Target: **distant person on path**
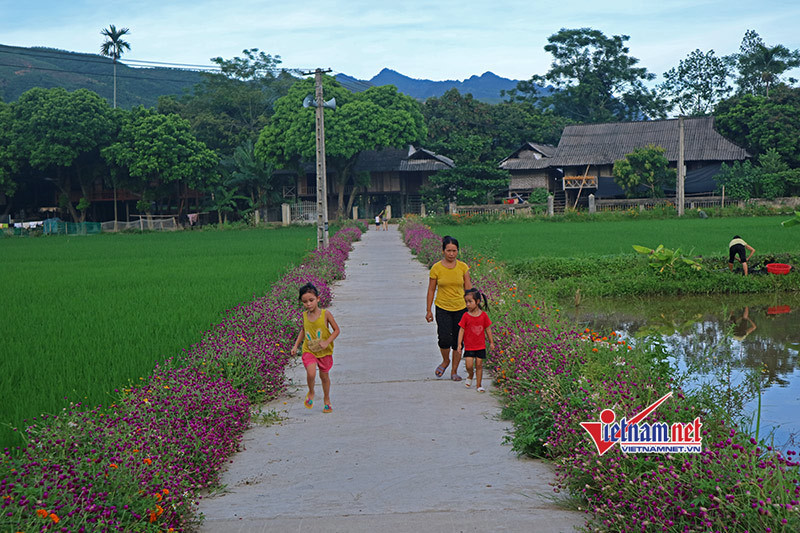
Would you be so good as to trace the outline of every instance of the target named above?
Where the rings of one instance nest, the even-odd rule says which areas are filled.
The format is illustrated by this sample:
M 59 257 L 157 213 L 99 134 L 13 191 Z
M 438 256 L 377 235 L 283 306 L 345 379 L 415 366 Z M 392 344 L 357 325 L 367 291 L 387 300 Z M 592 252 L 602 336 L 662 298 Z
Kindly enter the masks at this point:
M 296 355 L 302 341 L 302 360 L 307 373 L 308 392 L 303 405 L 310 410 L 313 406 L 315 395 L 315 380 L 318 366 L 324 395 L 324 404 L 323 413 L 332 413 L 332 406 L 330 398 L 330 379 L 329 375 L 333 362 L 333 341 L 339 335 L 340 330 L 333 316 L 330 312 L 319 307 L 319 291 L 312 283 L 308 283 L 299 288 L 299 298 L 305 309 L 303 313 L 303 325 L 291 350 L 292 356 Z
M 483 361 L 487 357 L 486 342 L 488 337 L 490 350 L 495 350 L 491 328 L 492 323 L 484 309 L 488 309 L 488 304 L 485 295 L 474 288 L 465 291 L 464 297 L 467 311 L 463 315 L 459 323 L 460 329 L 457 343 L 459 347 L 463 344 L 464 348 L 463 355 L 468 376 L 465 382 L 466 387 L 471 387 L 474 374 L 475 378 L 476 390 L 481 393 L 486 392 L 482 385 Z
M 457 373 L 460 360 L 460 355 L 458 342 L 459 322 L 466 309 L 464 297 L 464 291 L 472 288 L 472 284 L 469 274 L 469 268 L 464 262 L 457 260 L 459 248 L 458 241 L 450 236 L 445 236 L 442 241 L 443 259 L 433 265 L 431 269 L 426 301 L 426 322 L 433 322 L 434 316 L 431 310 L 431 305 L 435 302 L 435 316 L 437 325 L 438 343 L 441 352 L 442 362 L 435 370 L 436 377 L 441 377 L 449 366 L 452 352 L 452 361 L 451 378 L 454 382 L 463 380 Z
M 381 214 L 375 216 L 375 220 L 374 220 L 376 232 L 378 230 L 380 230 L 381 224 Z
M 381 217 L 382 227 L 384 231 L 388 231 L 388 215 L 386 210 L 384 209 L 381 213 Z
M 747 244 L 739 235 L 735 235 L 729 244 L 729 270 L 733 272 L 734 266 L 734 260 L 737 255 L 743 267 L 743 272 L 746 277 L 748 274 L 748 266 L 747 262 L 755 251 L 754 248 Z M 746 256 L 745 248 L 750 251 L 749 255 Z

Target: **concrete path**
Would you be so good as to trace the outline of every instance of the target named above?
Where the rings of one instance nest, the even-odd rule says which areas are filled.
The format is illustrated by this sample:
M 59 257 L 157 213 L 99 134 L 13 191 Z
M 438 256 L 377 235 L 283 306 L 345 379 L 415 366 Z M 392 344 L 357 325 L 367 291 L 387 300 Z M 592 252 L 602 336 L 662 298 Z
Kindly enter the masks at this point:
M 491 393 L 491 379 L 483 379 L 489 392 L 481 394 L 459 382 L 435 378 L 434 369 L 441 360 L 436 343 L 435 325 L 426 323 L 424 306 L 428 272 L 405 247 L 395 226 L 386 232 L 370 229 L 355 246 L 346 267 L 347 279 L 335 286 L 332 312 L 342 331 L 335 344 L 331 394 L 334 413 L 322 414 L 322 388 L 317 382 L 317 401 L 311 411 L 304 408 L 305 376 L 301 363 L 287 370 L 293 383 L 291 396 L 264 405 L 264 411 L 277 410 L 286 417 L 279 425 L 253 427 L 244 434 L 244 450 L 237 454 L 222 478 L 225 490 L 201 500 L 199 511 L 206 517 L 201 532 L 251 533 L 260 532 L 434 532 L 495 531 L 568 532 L 583 524 L 583 514 L 562 507 L 553 499 L 551 467 L 539 461 L 520 459 L 502 441 L 510 423 L 498 420 L 499 404 Z

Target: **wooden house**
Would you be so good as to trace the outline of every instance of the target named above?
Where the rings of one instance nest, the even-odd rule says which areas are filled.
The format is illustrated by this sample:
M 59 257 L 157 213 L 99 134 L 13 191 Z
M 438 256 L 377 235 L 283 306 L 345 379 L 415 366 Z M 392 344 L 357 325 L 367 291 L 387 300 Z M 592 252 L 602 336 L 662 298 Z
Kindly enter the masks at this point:
M 556 146 L 526 142 L 510 155 L 501 161 L 498 166 L 508 171 L 510 175 L 509 190 L 509 197 L 521 197 L 526 199 L 533 190 L 539 188 L 549 188 L 552 174 L 558 171 L 550 168 L 550 158 L 555 154 Z
M 370 175 L 369 184 L 357 192 L 358 196 L 355 205 L 359 206 L 359 214 L 361 218 L 372 217 L 388 205 L 392 205 L 392 213 L 395 217 L 407 214 L 419 214 L 421 209 L 420 188 L 427 183 L 430 175 L 456 166 L 451 159 L 428 150 L 411 146 L 405 149 L 388 148 L 381 150 L 362 151 L 352 171 L 354 174 L 366 172 Z M 316 200 L 316 173 L 314 164 L 308 164 L 303 166 L 303 175 L 296 178 L 296 198 L 302 201 Z M 328 207 L 333 211 L 336 205 L 336 190 L 329 189 Z M 327 170 L 330 177 L 329 183 L 335 182 L 335 170 L 329 166 Z M 349 196 L 352 191 L 352 187 L 347 187 L 344 195 Z
M 551 156 L 537 159 L 533 165 L 550 169 L 548 191 L 562 202 L 574 203 L 578 196 L 585 197 L 592 193 L 599 198 L 621 197 L 624 193 L 613 180 L 613 166 L 615 161 L 623 158 L 634 150 L 652 144 L 665 149 L 665 156 L 673 169 L 677 167 L 679 147 L 679 119 L 648 121 L 573 125 L 565 127 L 558 145 Z M 712 194 L 717 186 L 713 177 L 719 170 L 722 163 L 746 160 L 751 155 L 745 150 L 714 131 L 714 116 L 684 118 L 684 158 L 686 170 L 685 194 Z

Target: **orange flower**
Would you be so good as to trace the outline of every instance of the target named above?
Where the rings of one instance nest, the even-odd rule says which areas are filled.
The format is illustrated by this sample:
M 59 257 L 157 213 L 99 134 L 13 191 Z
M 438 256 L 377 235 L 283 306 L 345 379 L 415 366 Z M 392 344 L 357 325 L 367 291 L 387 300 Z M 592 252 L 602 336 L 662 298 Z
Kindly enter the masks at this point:
M 109 466 L 110 468 L 117 469 L 118 467 L 118 465 L 114 463 L 110 463 Z
M 152 459 L 148 458 L 145 458 L 143 461 L 145 464 L 150 465 L 152 464 Z
M 50 517 L 54 524 L 57 524 L 60 520 L 60 519 L 55 513 L 51 513 L 50 516 Z
M 156 505 L 156 514 L 157 516 L 161 516 L 161 513 L 162 515 L 164 511 L 162 507 L 158 505 Z
M 162 489 L 163 494 L 167 495 L 169 494 L 169 490 L 165 488 L 166 489 Z
M 155 496 L 156 500 L 160 502 L 162 499 L 162 497 L 160 493 L 157 493 L 153 496 Z
M 597 348 L 593 348 L 592 351 L 594 352 L 598 352 L 598 349 Z
M 44 509 L 38 509 L 36 512 L 38 516 L 44 518 L 48 516 L 48 511 Z
M 155 512 L 151 512 L 149 516 L 149 522 L 152 523 L 156 521 L 157 516 Z

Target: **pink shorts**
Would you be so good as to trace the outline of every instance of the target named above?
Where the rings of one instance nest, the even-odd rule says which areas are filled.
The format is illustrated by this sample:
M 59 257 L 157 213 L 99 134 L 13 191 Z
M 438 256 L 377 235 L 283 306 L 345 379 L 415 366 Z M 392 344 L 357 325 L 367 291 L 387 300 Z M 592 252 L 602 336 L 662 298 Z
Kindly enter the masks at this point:
M 332 367 L 333 361 L 332 355 L 328 355 L 320 358 L 316 357 L 313 353 L 307 352 L 302 353 L 302 361 L 304 366 L 308 367 L 309 365 L 316 364 L 318 365 L 320 371 L 325 373 L 329 372 Z

